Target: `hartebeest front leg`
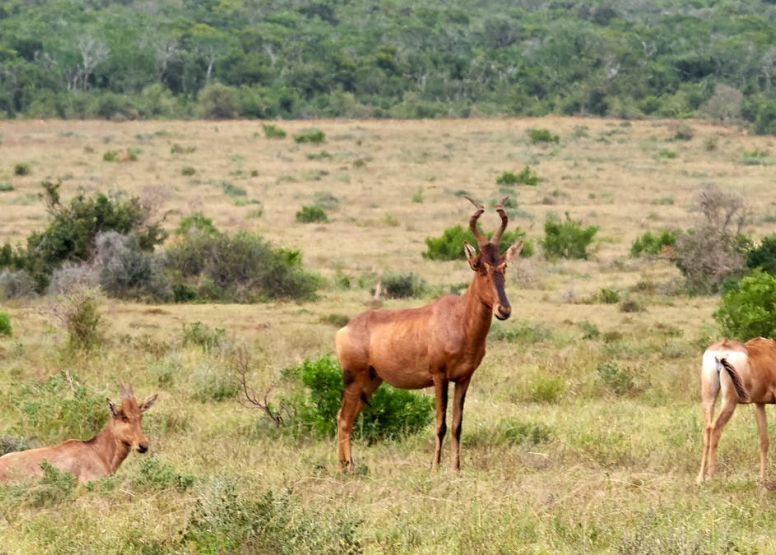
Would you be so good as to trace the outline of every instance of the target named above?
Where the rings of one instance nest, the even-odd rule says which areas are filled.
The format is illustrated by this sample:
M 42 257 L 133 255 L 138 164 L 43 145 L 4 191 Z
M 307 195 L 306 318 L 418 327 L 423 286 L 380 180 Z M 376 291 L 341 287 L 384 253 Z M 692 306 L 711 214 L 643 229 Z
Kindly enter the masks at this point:
M 439 373 L 434 375 L 433 379 L 435 390 L 436 412 L 436 447 L 431 469 L 433 471 L 437 469 L 441 458 L 441 451 L 444 438 L 446 434 L 446 412 L 448 401 L 448 381 L 443 374 Z
M 470 378 L 456 382 L 455 386 L 453 412 L 452 431 L 453 437 L 452 464 L 452 468 L 455 472 L 460 470 L 460 440 L 462 428 L 462 418 L 466 394 L 470 382 Z
M 765 410 L 765 405 L 761 403 L 755 403 L 755 417 L 757 426 L 760 452 L 760 481 L 763 486 L 767 486 L 766 479 L 767 453 L 769 448 L 769 442 L 767 430 L 767 420 Z

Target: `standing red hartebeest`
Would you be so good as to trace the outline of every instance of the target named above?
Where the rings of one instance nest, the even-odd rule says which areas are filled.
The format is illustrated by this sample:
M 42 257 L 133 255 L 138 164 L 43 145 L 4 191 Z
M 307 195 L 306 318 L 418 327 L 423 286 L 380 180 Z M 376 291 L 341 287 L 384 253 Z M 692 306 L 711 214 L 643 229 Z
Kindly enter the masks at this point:
M 439 465 L 442 445 L 446 432 L 446 414 L 449 382 L 455 382 L 452 429 L 453 437 L 452 468 L 460 469 L 459 451 L 462 417 L 466 392 L 473 374 L 485 356 L 485 345 L 493 314 L 501 321 L 510 317 L 511 308 L 504 289 L 507 263 L 518 256 L 523 244 L 521 239 L 502 255 L 498 251 L 499 240 L 508 223 L 502 200 L 495 208 L 501 219 L 501 226 L 489 242 L 477 228 L 477 220 L 484 211 L 483 205 L 466 196 L 477 208 L 469 223 L 479 248 L 479 253 L 465 241 L 463 247 L 474 276 L 467 290 L 460 296 L 448 294 L 423 307 L 403 310 L 370 310 L 359 315 L 336 334 L 336 348 L 344 383 L 344 397 L 337 417 L 338 431 L 338 453 L 340 468 L 346 471 L 352 470 L 351 437 L 354 421 L 371 396 L 383 381 L 399 389 L 418 389 L 434 386 L 436 402 L 436 447 L 431 470 Z
M 733 340 L 725 339 L 710 346 L 703 355 L 701 380 L 702 396 L 702 408 L 704 421 L 702 461 L 697 480 L 699 484 L 712 477 L 714 473 L 717 447 L 723 429 L 731 417 L 738 404 L 754 403 L 760 450 L 760 480 L 765 486 L 766 463 L 769 444 L 765 408 L 765 404 L 776 404 L 776 341 L 759 337 L 749 340 L 745 344 Z M 721 390 L 722 396 L 721 408 L 716 420 L 712 423 L 715 401 Z
M 143 412 L 147 411 L 155 402 L 157 395 L 153 395 L 140 405 L 136 402 L 131 384 L 127 388 L 121 387 L 121 402 L 120 407 L 107 398 L 108 407 L 111 417 L 107 425 L 92 440 L 84 441 L 70 439 L 57 445 L 19 452 L 10 453 L 0 457 L 0 482 L 42 476 L 41 463 L 45 460 L 54 467 L 71 473 L 83 483 L 95 480 L 114 473 L 134 447 L 140 454 L 148 451 L 148 444 L 141 427 Z

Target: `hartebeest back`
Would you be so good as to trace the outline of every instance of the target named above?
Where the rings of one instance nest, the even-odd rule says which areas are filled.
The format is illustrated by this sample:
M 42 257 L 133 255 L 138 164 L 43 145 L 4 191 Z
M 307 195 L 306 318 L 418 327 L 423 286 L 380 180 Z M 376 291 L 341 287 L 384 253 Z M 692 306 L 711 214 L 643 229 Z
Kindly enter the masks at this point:
M 92 439 L 85 441 L 71 439 L 57 445 L 19 452 L 10 453 L 0 457 L 0 482 L 28 478 L 42 475 L 41 462 L 45 460 L 54 467 L 71 473 L 82 482 L 92 481 L 114 473 L 133 448 L 142 454 L 148 450 L 148 443 L 141 428 L 142 416 L 155 402 L 157 395 L 153 395 L 140 405 L 136 402 L 131 384 L 127 388 L 121 387 L 121 404 L 118 406 L 109 399 L 107 401 L 110 417 L 108 424 Z
M 489 242 L 477 228 L 477 221 L 485 208 L 479 203 L 466 196 L 478 208 L 470 220 L 470 227 L 477 241 L 479 253 L 465 241 L 463 247 L 474 276 L 467 290 L 460 296 L 448 294 L 423 307 L 403 310 L 370 310 L 359 315 L 336 334 L 336 349 L 342 371 L 345 391 L 338 417 L 338 456 L 341 470 L 352 470 L 351 437 L 354 421 L 371 396 L 383 381 L 402 389 L 416 389 L 434 386 L 436 401 L 436 447 L 431 469 L 436 468 L 440 460 L 442 443 L 446 433 L 446 414 L 449 382 L 455 382 L 452 429 L 453 435 L 452 468 L 459 470 L 459 449 L 462 417 L 466 392 L 472 376 L 484 357 L 486 338 L 494 315 L 502 321 L 510 317 L 511 308 L 505 293 L 505 272 L 508 261 L 517 257 L 522 247 L 522 240 L 511 246 L 502 256 L 497 246 L 508 222 L 502 200 L 495 208 L 501 219 L 501 225 Z
M 713 476 L 715 469 L 716 452 L 723 428 L 730 419 L 739 403 L 743 404 L 754 403 L 760 450 L 760 481 L 765 484 L 767 453 L 769 445 L 765 404 L 776 404 L 776 340 L 755 337 L 744 344 L 733 340 L 725 339 L 710 346 L 703 355 L 701 380 L 702 396 L 702 409 L 704 421 L 702 462 L 696 482 L 701 483 Z M 720 391 L 722 395 L 720 412 L 712 424 L 715 402 Z

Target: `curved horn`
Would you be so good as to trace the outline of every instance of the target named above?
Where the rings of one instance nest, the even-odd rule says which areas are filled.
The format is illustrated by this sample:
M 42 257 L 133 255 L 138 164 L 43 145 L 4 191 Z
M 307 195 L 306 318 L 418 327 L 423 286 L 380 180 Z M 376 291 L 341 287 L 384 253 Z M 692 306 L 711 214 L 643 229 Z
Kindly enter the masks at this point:
M 482 247 L 482 245 L 487 243 L 487 241 L 483 235 L 477 227 L 477 221 L 480 216 L 484 211 L 484 206 L 467 195 L 463 195 L 466 199 L 470 201 L 478 210 L 471 216 L 470 221 L 470 228 L 474 235 L 479 247 Z
M 495 209 L 501 218 L 501 226 L 492 237 L 490 241 L 493 245 L 498 245 L 501 237 L 507 226 L 508 222 L 508 218 L 503 208 L 503 205 L 509 197 L 505 197 L 496 205 Z

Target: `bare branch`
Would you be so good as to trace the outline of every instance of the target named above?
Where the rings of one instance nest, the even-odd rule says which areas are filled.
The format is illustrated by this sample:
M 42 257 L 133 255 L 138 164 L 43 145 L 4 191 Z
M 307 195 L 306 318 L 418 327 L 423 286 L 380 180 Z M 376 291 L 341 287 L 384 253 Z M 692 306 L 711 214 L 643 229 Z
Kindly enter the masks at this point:
M 243 347 L 238 349 L 235 358 L 235 371 L 239 378 L 241 387 L 243 391 L 244 399 L 240 399 L 242 406 L 257 408 L 265 412 L 278 428 L 283 424 L 283 419 L 281 415 L 273 410 L 268 400 L 270 394 L 274 386 L 270 386 L 264 394 L 263 399 L 260 399 L 254 388 L 250 387 L 247 382 L 247 375 L 249 371 L 251 356 L 247 349 Z

